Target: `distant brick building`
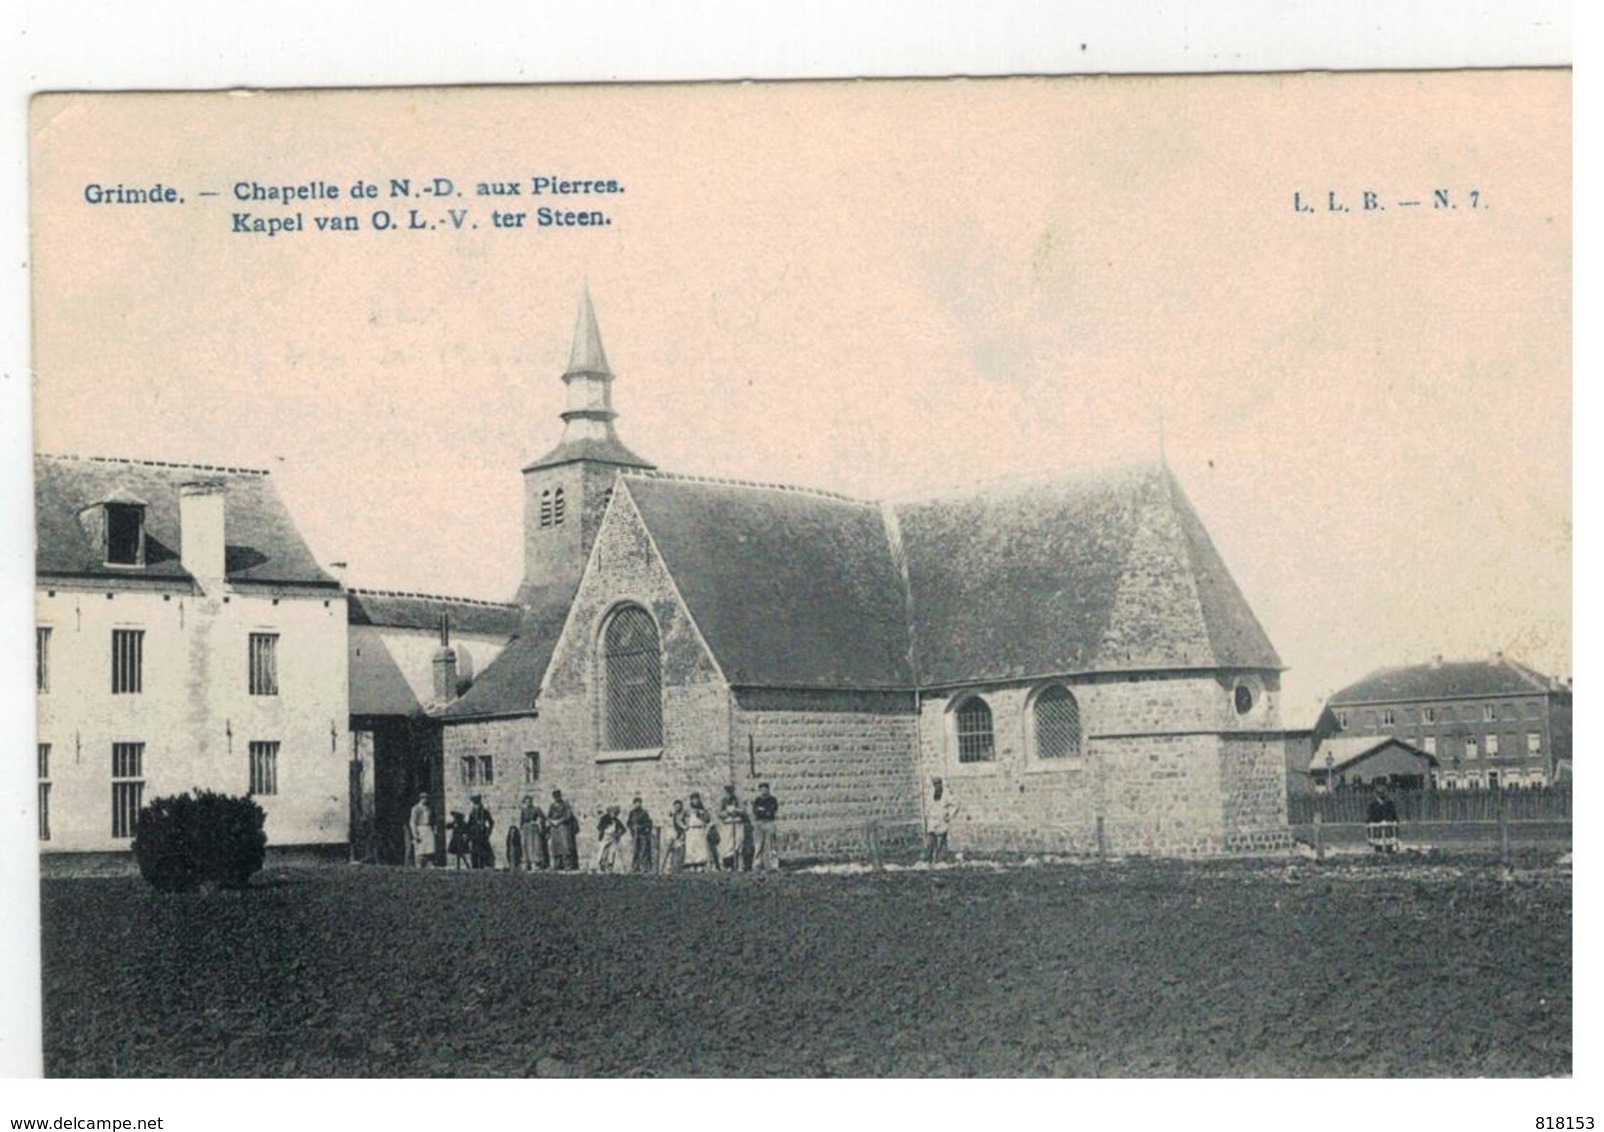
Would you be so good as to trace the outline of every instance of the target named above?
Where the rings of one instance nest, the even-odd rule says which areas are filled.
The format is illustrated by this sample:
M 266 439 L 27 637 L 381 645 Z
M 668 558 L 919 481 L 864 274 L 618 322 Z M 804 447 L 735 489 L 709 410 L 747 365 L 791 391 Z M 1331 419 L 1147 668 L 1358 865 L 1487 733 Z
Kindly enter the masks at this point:
M 1320 720 L 1310 769 L 1321 769 L 1332 741 L 1374 736 L 1400 738 L 1435 760 L 1432 785 L 1447 787 L 1500 787 L 1547 784 L 1568 775 L 1572 756 L 1571 687 L 1500 654 L 1487 661 L 1443 661 L 1377 670 L 1332 696 Z
M 674 798 L 769 780 L 782 800 L 781 825 L 791 850 L 820 850 L 860 842 L 870 821 L 911 836 L 918 829 L 931 776 L 944 776 L 962 807 L 952 840 L 957 847 L 1207 854 L 1287 845 L 1285 743 L 1278 724 L 1279 660 L 1168 468 L 1148 465 L 949 497 L 879 504 L 806 489 L 665 475 L 625 447 L 615 433 L 611 373 L 587 295 L 567 370 L 563 440 L 525 470 L 525 563 L 516 634 L 459 698 L 426 710 L 438 723 L 442 808 L 462 811 L 475 793 L 507 818 L 526 792 L 546 802 L 557 787 L 584 811 L 641 795 L 660 817 Z M 455 685 L 453 648 L 442 645 L 433 658 Z
M 35 464 L 39 844 L 43 852 L 127 850 L 140 806 L 152 798 L 198 787 L 255 796 L 265 810 L 272 845 L 332 845 L 346 842 L 347 610 L 339 583 L 316 564 L 265 471 L 115 459 L 39 456 Z

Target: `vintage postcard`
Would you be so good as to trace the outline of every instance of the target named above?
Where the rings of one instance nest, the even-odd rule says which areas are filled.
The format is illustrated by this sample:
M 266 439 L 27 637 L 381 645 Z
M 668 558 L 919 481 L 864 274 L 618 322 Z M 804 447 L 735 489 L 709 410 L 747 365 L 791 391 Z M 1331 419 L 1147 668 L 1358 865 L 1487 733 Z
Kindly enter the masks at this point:
M 52 1077 L 1562 1077 L 1572 1074 L 1571 72 L 1526 70 L 41 95 L 31 105 L 37 746 L 44 1071 Z

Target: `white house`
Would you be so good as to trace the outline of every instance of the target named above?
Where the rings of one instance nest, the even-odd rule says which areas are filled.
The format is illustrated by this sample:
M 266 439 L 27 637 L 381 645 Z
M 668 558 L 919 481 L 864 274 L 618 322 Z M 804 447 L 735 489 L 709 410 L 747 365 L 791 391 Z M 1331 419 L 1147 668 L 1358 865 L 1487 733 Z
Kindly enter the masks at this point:
M 35 460 L 39 838 L 42 852 L 128 849 L 139 807 L 148 799 L 197 787 L 254 796 L 266 810 L 270 846 L 341 844 L 347 840 L 348 715 L 347 608 L 340 584 L 316 563 L 265 471 L 102 458 L 40 456 Z

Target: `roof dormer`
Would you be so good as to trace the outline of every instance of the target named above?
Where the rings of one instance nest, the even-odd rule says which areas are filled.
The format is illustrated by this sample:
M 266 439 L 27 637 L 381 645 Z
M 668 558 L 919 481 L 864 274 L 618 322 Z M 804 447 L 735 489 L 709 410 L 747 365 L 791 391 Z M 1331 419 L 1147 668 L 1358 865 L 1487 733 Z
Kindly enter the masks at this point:
M 148 504 L 127 489 L 119 487 L 103 498 L 81 509 L 78 513 L 79 521 L 90 536 L 92 545 L 98 548 L 102 561 L 109 566 L 140 567 L 146 564 L 145 518 Z

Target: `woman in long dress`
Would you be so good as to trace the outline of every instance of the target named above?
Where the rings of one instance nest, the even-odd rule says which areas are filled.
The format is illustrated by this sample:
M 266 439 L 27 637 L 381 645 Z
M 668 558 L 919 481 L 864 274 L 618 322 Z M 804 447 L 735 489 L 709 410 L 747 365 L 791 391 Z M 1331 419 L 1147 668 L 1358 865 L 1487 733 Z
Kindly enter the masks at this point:
M 712 815 L 706 809 L 699 794 L 692 793 L 685 818 L 686 826 L 684 840 L 684 866 L 686 870 L 702 871 L 711 863 L 711 853 L 708 838 L 708 829 L 713 821 Z
M 531 818 L 525 838 L 524 849 L 527 861 L 534 869 L 547 870 L 551 867 L 549 847 L 549 827 L 546 815 L 538 806 L 533 806 Z
M 592 872 L 615 872 L 619 846 L 624 830 L 624 826 L 618 815 L 621 807 L 611 806 L 600 810 L 597 834 L 598 842 L 596 853 L 592 865 Z
M 548 810 L 549 835 L 554 870 L 571 871 L 578 869 L 577 841 L 576 836 L 578 820 L 571 807 L 563 798 L 561 791 L 553 789 L 553 801 Z

